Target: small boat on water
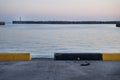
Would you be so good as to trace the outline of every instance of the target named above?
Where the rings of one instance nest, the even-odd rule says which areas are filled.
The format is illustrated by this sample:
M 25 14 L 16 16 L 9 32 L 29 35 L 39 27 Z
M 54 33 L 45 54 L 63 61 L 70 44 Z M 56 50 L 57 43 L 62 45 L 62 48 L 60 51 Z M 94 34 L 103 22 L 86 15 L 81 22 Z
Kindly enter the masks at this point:
M 115 25 L 117 26 L 115 27 L 120 27 L 120 23 Z

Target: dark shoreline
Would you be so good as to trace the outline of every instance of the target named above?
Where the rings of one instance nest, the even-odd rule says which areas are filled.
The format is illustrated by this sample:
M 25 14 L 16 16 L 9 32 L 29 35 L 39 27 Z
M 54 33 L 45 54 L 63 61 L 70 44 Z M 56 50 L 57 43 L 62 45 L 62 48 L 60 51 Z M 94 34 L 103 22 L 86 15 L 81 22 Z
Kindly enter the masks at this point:
M 120 21 L 14 21 L 11 23 L 16 24 L 120 24 Z

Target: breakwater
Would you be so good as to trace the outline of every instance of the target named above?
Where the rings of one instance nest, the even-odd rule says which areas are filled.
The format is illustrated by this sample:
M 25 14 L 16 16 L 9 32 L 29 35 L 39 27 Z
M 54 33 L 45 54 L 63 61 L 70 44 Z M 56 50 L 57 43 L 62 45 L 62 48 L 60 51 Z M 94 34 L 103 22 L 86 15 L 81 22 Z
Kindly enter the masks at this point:
M 5 25 L 5 22 L 0 22 L 0 25 Z
M 11 23 L 16 24 L 116 24 L 120 23 L 120 21 L 14 21 Z

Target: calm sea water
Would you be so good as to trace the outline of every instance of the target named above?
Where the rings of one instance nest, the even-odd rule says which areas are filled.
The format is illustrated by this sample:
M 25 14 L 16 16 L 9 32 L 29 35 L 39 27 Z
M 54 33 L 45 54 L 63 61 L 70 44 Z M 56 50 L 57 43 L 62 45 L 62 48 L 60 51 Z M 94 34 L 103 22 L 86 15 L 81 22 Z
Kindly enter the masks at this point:
M 71 53 L 78 52 L 120 52 L 120 28 L 115 27 L 115 25 L 105 24 L 107 25 L 101 25 L 103 24 L 98 25 L 94 25 L 92 24 L 88 25 L 84 24 L 85 25 L 77 24 L 69 25 L 55 24 L 53 25 L 47 24 L 8 24 L 4 26 L 0 26 L 0 52 L 29 52 L 31 53 L 33 57 L 53 57 L 54 53 L 57 52 L 68 52 L 66 53 L 73 52 Z

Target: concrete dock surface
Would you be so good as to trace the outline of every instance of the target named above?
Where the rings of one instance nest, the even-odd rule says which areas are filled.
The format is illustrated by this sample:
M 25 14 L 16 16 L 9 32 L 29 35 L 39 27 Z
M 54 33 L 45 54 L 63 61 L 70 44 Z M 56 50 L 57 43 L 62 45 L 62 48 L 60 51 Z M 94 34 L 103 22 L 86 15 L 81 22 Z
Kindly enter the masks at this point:
M 40 60 L 22 61 L 0 61 L 0 80 L 120 80 L 120 61 L 87 61 L 91 64 L 87 66 L 82 66 L 80 65 L 85 63 L 85 61 L 57 61 L 50 59 L 42 59 Z

